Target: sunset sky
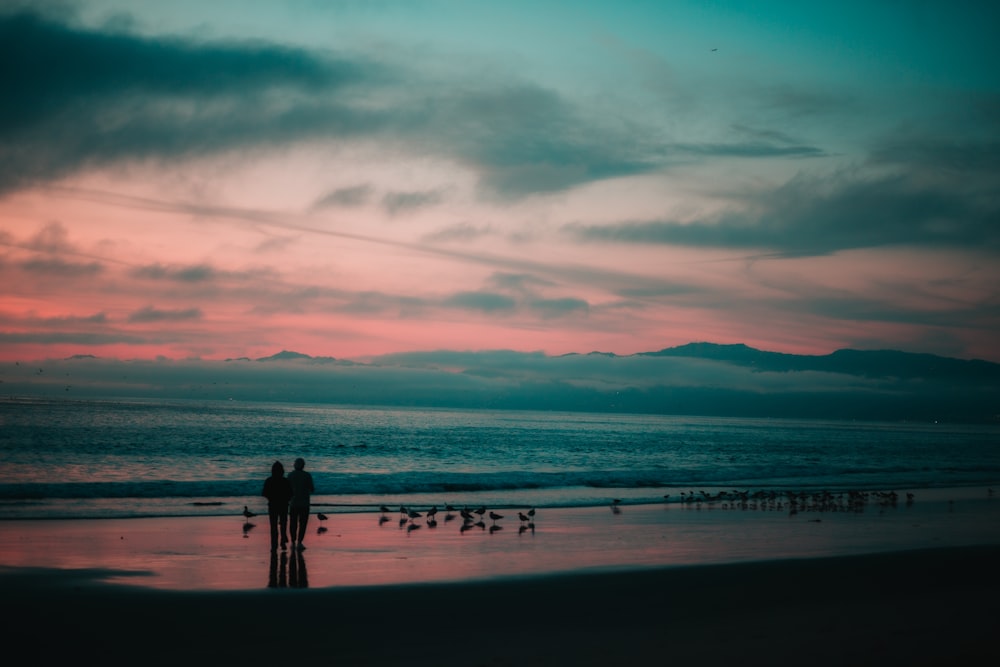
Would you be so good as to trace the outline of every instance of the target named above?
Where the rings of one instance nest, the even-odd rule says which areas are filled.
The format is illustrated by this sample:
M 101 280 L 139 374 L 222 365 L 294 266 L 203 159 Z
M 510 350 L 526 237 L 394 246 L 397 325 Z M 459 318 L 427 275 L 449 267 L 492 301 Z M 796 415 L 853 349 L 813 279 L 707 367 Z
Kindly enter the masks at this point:
M 216 1 L 4 2 L 0 20 L 0 360 L 51 359 L 83 354 L 122 359 L 218 359 L 265 356 L 284 350 L 348 359 L 422 350 L 510 350 L 551 355 L 595 350 L 626 355 L 700 340 L 786 352 L 821 355 L 840 348 L 895 349 L 1000 362 L 1000 26 L 1000 4 L 968 1 L 702 2 Z

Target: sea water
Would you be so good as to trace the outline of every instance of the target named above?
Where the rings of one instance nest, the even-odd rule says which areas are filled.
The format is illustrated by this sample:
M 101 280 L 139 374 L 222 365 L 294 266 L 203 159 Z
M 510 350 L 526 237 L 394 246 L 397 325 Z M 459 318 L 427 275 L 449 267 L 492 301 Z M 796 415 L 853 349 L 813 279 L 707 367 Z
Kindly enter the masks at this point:
M 601 505 L 617 499 L 624 503 L 681 502 L 690 494 L 723 490 L 797 492 L 1000 487 L 1000 426 L 982 425 L 759 419 L 555 412 L 343 407 L 330 405 L 188 400 L 0 400 L 0 519 L 91 518 L 240 514 L 245 504 L 258 513 L 267 507 L 259 492 L 274 460 L 281 460 L 289 471 L 295 458 L 302 457 L 316 484 L 315 509 L 332 512 L 372 512 L 386 506 L 567 507 Z

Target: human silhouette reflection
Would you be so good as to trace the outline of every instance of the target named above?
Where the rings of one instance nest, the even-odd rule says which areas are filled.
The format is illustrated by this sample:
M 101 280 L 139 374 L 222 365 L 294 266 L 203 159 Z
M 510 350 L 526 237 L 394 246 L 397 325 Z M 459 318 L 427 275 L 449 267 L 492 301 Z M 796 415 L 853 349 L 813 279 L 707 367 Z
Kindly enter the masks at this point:
M 273 550 L 270 553 L 268 588 L 285 588 L 288 584 L 287 576 L 288 570 L 288 556 L 287 552 L 281 552 L 279 557 L 277 552 Z
M 289 567 L 289 586 L 295 588 L 308 588 L 308 580 L 305 559 L 301 551 L 297 551 L 292 558 Z

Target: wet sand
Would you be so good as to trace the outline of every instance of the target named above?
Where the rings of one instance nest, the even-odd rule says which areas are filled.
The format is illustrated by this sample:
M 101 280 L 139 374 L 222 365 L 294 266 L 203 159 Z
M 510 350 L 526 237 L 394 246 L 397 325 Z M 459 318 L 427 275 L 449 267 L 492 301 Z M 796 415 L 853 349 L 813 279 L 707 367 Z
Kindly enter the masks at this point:
M 4 624 L 4 636 L 45 664 L 84 659 L 116 664 L 260 664 L 279 661 L 350 665 L 495 665 L 720 664 L 764 665 L 837 664 L 924 665 L 1000 659 L 1000 644 L 992 636 L 1000 623 L 1000 504 L 984 499 L 955 504 L 944 501 L 850 515 L 730 511 L 657 506 L 547 510 L 538 514 L 533 530 L 510 516 L 467 532 L 451 521 L 409 530 L 394 515 L 383 522 L 377 514 L 334 515 L 322 524 L 313 517 L 304 552 L 269 552 L 266 520 L 244 533 L 242 517 L 53 521 L 0 521 L 0 587 L 12 619 Z

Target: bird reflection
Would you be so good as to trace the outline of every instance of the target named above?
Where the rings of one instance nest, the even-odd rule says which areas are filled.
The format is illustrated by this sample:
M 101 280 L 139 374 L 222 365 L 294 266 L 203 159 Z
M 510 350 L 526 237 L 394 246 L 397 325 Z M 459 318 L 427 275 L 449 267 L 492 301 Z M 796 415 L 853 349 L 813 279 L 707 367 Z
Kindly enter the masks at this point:
M 242 513 L 244 517 L 244 522 L 242 528 L 244 538 L 249 538 L 248 534 L 256 525 L 249 520 L 258 515 L 250 510 L 245 504 Z

